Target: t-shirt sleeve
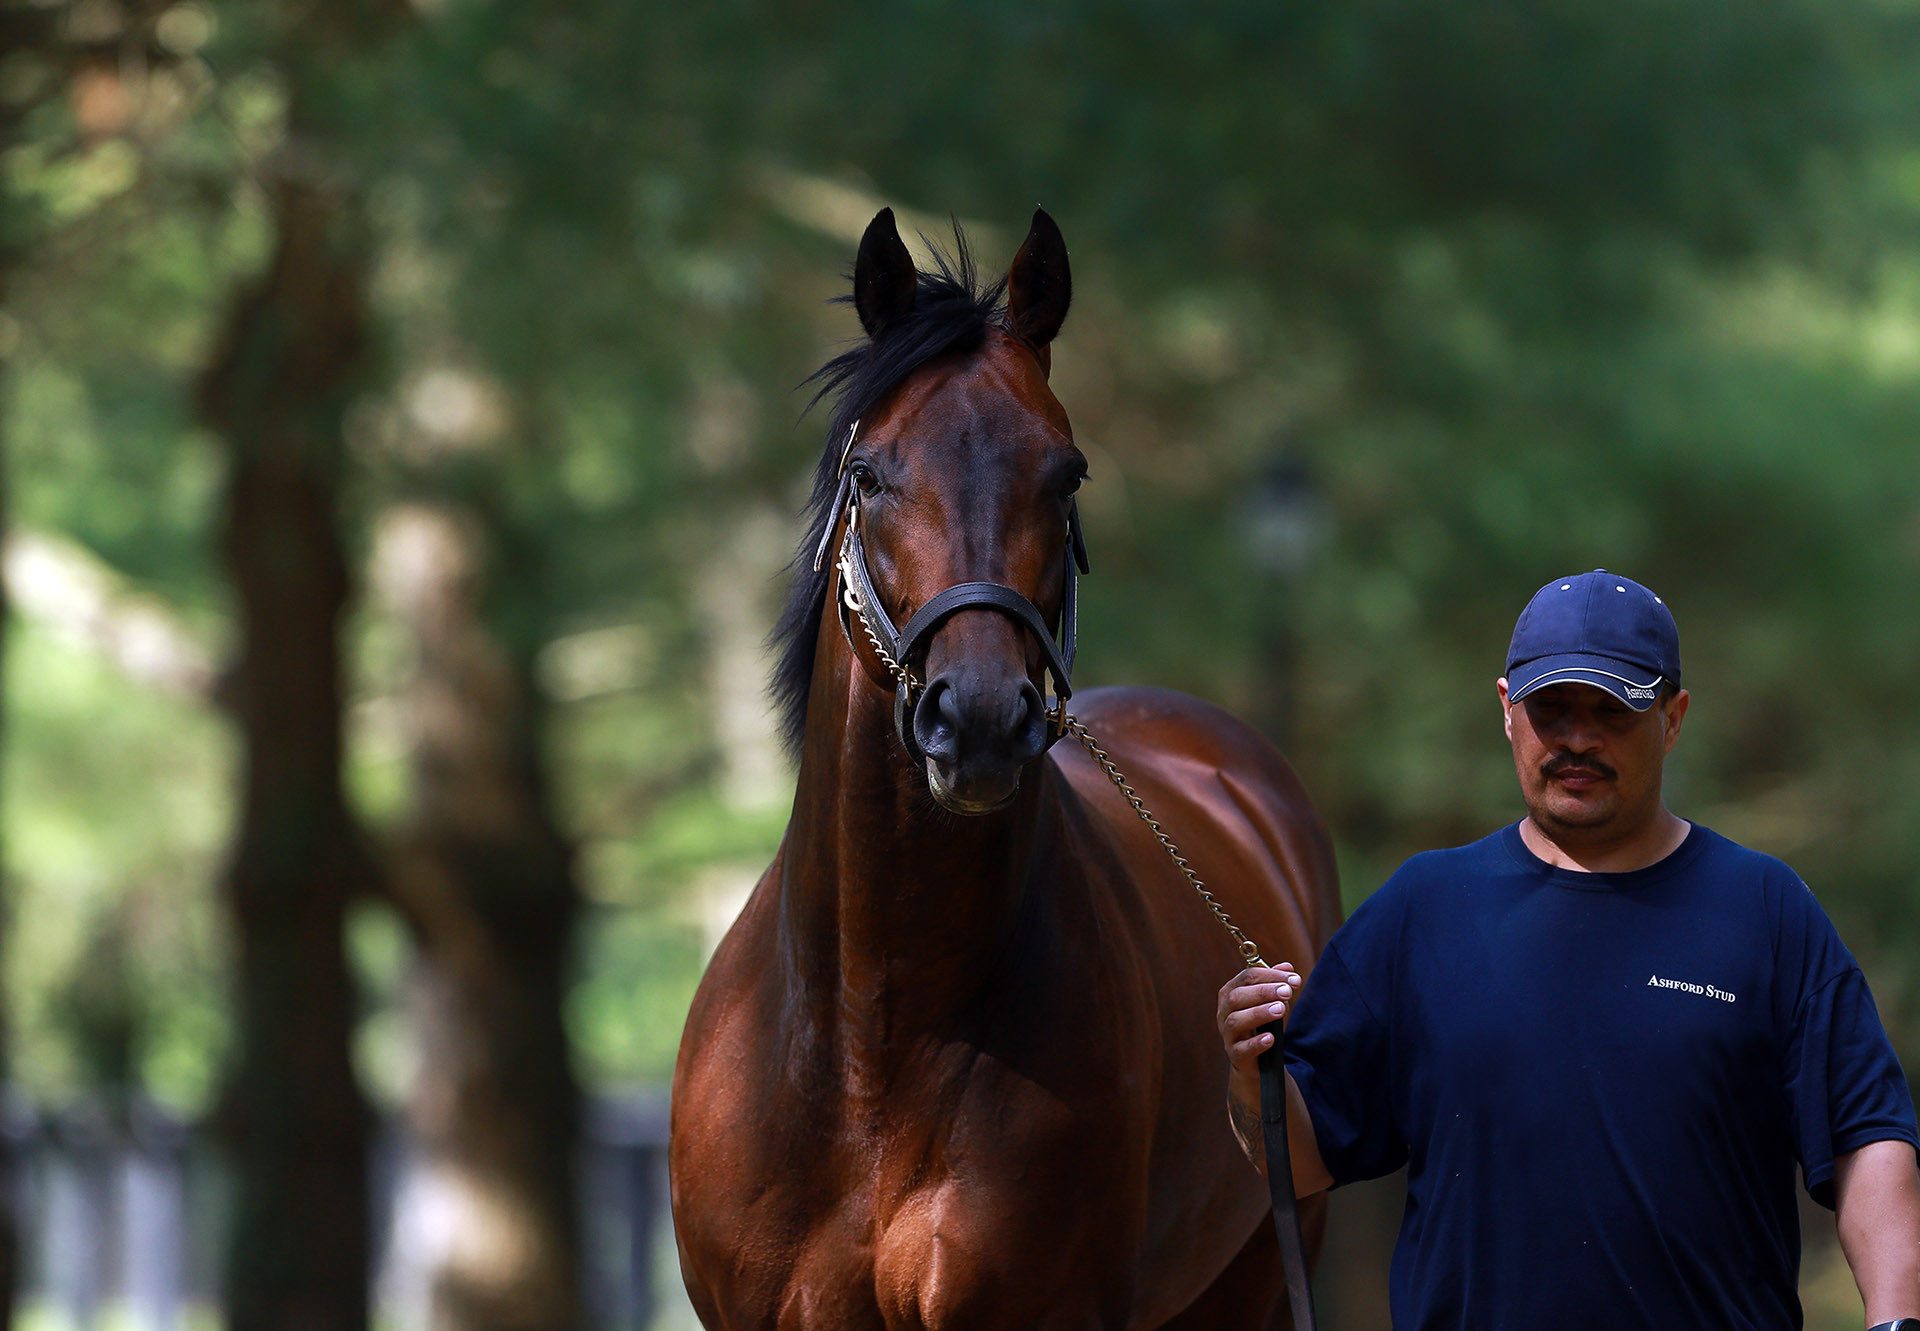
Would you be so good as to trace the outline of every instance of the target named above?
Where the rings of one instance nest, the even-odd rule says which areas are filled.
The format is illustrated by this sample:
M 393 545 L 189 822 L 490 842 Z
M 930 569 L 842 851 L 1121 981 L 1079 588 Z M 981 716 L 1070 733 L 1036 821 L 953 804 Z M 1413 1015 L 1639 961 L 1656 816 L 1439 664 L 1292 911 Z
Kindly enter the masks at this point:
M 1911 1092 L 1864 977 L 1808 889 L 1795 879 L 1788 888 L 1777 955 L 1786 968 L 1787 992 L 1799 994 L 1786 1030 L 1784 1075 L 1797 1153 L 1808 1193 L 1817 1203 L 1832 1209 L 1835 1159 L 1875 1141 L 1898 1140 L 1920 1147 Z
M 1875 1141 L 1898 1140 L 1920 1147 L 1910 1089 L 1880 1019 L 1866 981 L 1858 968 L 1851 966 L 1808 995 L 1789 1040 L 1787 1069 L 1788 1091 L 1798 1153 L 1806 1189 L 1817 1203 L 1832 1209 L 1835 1159 Z
M 1394 1171 L 1407 1161 L 1407 1146 L 1394 1120 L 1387 1029 L 1376 1016 L 1363 989 L 1334 940 L 1310 974 L 1287 1029 L 1286 1064 L 1312 1119 L 1317 1149 L 1336 1185 L 1379 1177 Z

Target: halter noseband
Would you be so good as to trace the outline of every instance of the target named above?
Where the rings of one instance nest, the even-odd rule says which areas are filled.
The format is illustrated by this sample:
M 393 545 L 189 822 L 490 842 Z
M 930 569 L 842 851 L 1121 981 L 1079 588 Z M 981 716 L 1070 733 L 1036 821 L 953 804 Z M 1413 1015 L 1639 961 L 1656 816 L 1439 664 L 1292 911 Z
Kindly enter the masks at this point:
M 840 457 L 838 488 L 812 564 L 816 571 L 823 567 L 832 532 L 844 512 L 846 521 L 837 565 L 843 582 L 837 611 L 850 647 L 854 646 L 850 615 L 857 615 L 873 647 L 896 678 L 895 729 L 908 753 L 918 762 L 925 756 L 913 735 L 912 712 L 924 685 L 912 672 L 911 661 L 941 623 L 964 608 L 988 608 L 1004 613 L 1029 630 L 1043 647 L 1056 694 L 1048 708 L 1048 747 L 1066 733 L 1064 704 L 1071 695 L 1071 675 L 1077 641 L 1077 577 L 1089 570 L 1076 502 L 1069 502 L 1063 558 L 1063 597 L 1059 640 L 1033 602 L 1012 587 L 984 580 L 956 583 L 935 594 L 910 617 L 904 629 L 896 628 L 873 584 L 859 530 L 859 496 L 847 464 L 859 426 L 855 421 Z

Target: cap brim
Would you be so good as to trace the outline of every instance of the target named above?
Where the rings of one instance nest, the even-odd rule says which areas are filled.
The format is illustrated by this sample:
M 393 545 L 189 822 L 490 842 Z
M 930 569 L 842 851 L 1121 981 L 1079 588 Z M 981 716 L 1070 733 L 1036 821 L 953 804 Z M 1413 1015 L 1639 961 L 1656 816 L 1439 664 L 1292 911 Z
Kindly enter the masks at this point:
M 1515 703 L 1541 688 L 1560 683 L 1577 683 L 1603 689 L 1633 710 L 1646 711 L 1657 700 L 1663 680 L 1662 675 L 1611 658 L 1587 654 L 1560 654 L 1539 658 L 1510 668 L 1508 676 L 1508 700 Z

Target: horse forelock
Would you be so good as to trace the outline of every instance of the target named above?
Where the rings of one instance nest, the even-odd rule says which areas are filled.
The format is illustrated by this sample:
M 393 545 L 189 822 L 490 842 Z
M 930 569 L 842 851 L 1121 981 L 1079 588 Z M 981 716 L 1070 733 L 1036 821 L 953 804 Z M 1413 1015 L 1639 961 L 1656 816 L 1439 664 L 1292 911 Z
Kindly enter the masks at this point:
M 913 373 L 931 361 L 948 354 L 972 352 L 984 343 L 990 328 L 1005 325 L 1005 278 L 981 288 L 967 238 L 956 222 L 952 251 L 927 241 L 937 269 L 919 274 L 913 310 L 874 338 L 864 340 L 826 362 L 802 383 L 817 385 L 806 411 L 831 396 L 834 406 L 806 509 L 805 531 L 789 564 L 790 586 L 787 600 L 769 640 L 777 656 L 769 690 L 779 714 L 782 736 L 790 754 L 797 753 L 805 729 L 807 705 L 826 590 L 833 573 L 830 561 L 816 572 L 811 559 L 826 527 L 838 517 L 829 507 L 837 489 L 839 462 L 849 431 Z M 852 303 L 851 295 L 834 298 L 836 303 Z

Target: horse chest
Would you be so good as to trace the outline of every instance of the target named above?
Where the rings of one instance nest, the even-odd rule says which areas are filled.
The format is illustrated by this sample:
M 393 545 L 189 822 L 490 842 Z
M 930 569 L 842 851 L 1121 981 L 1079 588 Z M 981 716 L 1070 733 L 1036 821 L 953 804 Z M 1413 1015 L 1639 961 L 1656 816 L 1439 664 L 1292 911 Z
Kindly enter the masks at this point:
M 1104 1155 L 1107 1174 L 1125 1157 L 1087 1150 L 1087 1137 L 1105 1134 L 1052 1096 L 995 1085 L 991 1078 L 959 1094 L 946 1117 L 926 1116 L 922 1130 L 873 1137 L 849 1121 L 831 1122 L 805 1114 L 765 1156 L 764 1177 L 738 1179 L 735 1195 L 762 1199 L 724 1226 L 728 1251 L 737 1275 L 726 1282 L 738 1300 L 727 1327 L 800 1331 L 954 1331 L 958 1328 L 1016 1326 L 1100 1327 L 1114 1325 L 1065 1290 L 1086 1284 L 1086 1267 L 1101 1254 L 1130 1251 L 1128 1208 L 1105 1193 L 1111 1183 L 1086 1163 Z M 1066 1240 L 1086 1230 L 1084 1208 L 1091 1203 L 1105 1214 L 1100 1254 Z M 1042 1318 L 1065 1299 L 1071 1308 Z
M 778 1313 L 768 1321 L 783 1331 L 843 1331 L 854 1327 L 881 1331 L 957 1331 L 960 1327 L 1103 1326 L 1082 1296 L 1062 1308 L 1063 1290 L 1078 1284 L 1074 1261 L 1058 1244 L 1061 1217 L 1045 1218 L 1011 1188 L 996 1188 L 976 1178 L 946 1177 L 882 1198 L 869 1193 L 854 1198 L 816 1229 L 780 1292 Z

